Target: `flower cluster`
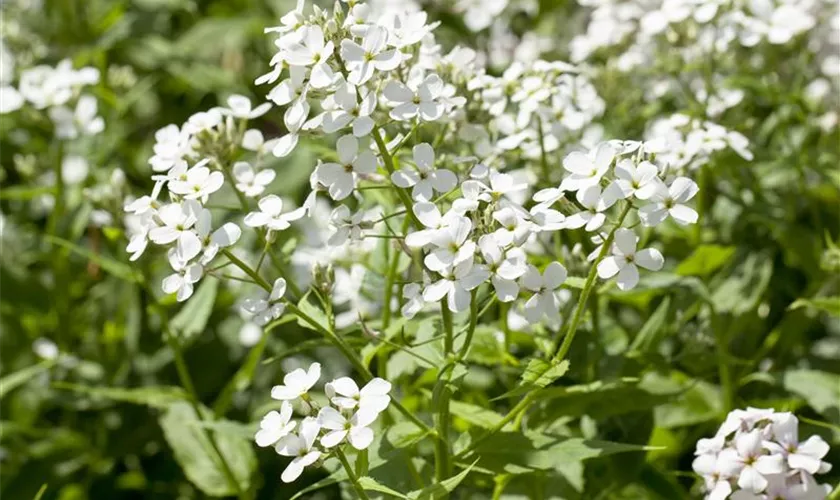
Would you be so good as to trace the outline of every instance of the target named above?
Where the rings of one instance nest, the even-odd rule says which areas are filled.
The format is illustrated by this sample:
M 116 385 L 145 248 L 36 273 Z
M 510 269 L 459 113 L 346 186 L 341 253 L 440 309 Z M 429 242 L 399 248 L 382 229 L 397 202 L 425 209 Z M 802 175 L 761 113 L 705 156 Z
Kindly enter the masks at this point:
M 693 464 L 694 471 L 703 477 L 707 493 L 706 498 L 710 500 L 720 500 L 728 498 L 743 500 L 767 500 L 781 498 L 818 500 L 825 498 L 831 488 L 817 483 L 813 475 L 828 472 L 832 465 L 822 460 L 829 451 L 829 446 L 818 434 L 801 441 L 798 435 L 799 420 L 790 412 L 776 412 L 771 409 L 748 408 L 731 412 L 714 437 L 698 441 Z
M 104 120 L 98 114 L 96 97 L 81 92 L 83 87 L 98 84 L 100 77 L 99 71 L 91 66 L 75 70 L 68 58 L 54 67 L 46 65 L 39 65 L 22 71 L 16 88 L 11 85 L 11 74 L 5 75 L 0 84 L 0 114 L 15 112 L 27 103 L 39 110 L 46 110 L 55 128 L 56 138 L 67 140 L 101 133 L 104 129 Z
M 357 450 L 366 450 L 374 440 L 374 433 L 371 426 L 390 403 L 391 384 L 380 378 L 374 378 L 361 388 L 350 378 L 342 377 L 326 383 L 324 389 L 329 405 L 320 407 L 308 393 L 320 379 L 321 368 L 319 363 L 313 363 L 308 370 L 297 369 L 285 375 L 282 385 L 275 386 L 271 392 L 271 397 L 282 402 L 280 411 L 271 411 L 260 421 L 260 429 L 255 436 L 256 444 L 261 447 L 273 446 L 277 454 L 293 458 L 281 475 L 282 481 L 289 483 L 298 478 L 305 468 L 327 458 L 344 444 L 348 444 Z M 306 416 L 298 422 L 292 420 L 294 410 L 293 403 L 297 403 Z

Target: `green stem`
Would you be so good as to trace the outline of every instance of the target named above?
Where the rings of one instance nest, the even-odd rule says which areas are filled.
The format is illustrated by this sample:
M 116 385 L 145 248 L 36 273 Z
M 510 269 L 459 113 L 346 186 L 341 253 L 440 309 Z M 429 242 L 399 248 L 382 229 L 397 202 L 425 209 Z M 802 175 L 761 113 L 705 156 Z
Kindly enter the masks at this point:
M 524 412 L 538 394 L 539 390 L 533 390 L 527 394 L 492 428 L 483 435 L 477 439 L 467 448 L 455 457 L 457 459 L 462 459 L 472 451 L 477 449 L 478 445 L 500 431 L 510 422 L 517 418 L 520 413 Z
M 340 448 L 336 448 L 335 452 L 336 456 L 341 462 L 347 473 L 349 479 L 359 497 L 364 500 L 369 500 L 369 498 L 361 484 L 353 468 Z
M 380 134 L 379 126 L 375 126 L 372 133 L 373 138 L 376 143 L 388 174 L 392 174 L 395 170 L 393 158 Z M 406 213 L 412 221 L 418 227 L 424 227 L 417 219 L 413 211 L 411 199 L 405 189 L 394 186 L 396 192 L 406 210 Z
M 449 444 L 450 408 L 451 390 L 449 386 L 452 371 L 456 362 L 450 362 L 442 369 L 434 391 L 434 397 L 436 410 L 435 417 L 435 428 L 440 439 L 436 442 L 435 451 L 435 478 L 438 483 L 451 476 L 451 454 Z M 447 359 L 451 359 L 454 349 L 454 341 L 452 312 L 448 308 L 446 301 L 440 301 L 442 323 L 444 332 L 444 353 Z
M 622 211 L 616 224 L 612 229 L 604 243 L 598 256 L 593 263 L 580 296 L 569 327 L 562 343 L 557 350 L 553 358 L 553 362 L 559 362 L 563 360 L 568 353 L 584 313 L 589 295 L 594 287 L 595 279 L 597 275 L 597 267 L 610 250 L 616 232 L 622 225 L 632 206 L 630 203 L 626 203 L 624 210 Z
M 714 333 L 717 354 L 718 370 L 720 381 L 723 390 L 724 398 L 724 403 L 722 413 L 727 415 L 734 407 L 734 396 L 733 381 L 729 364 L 728 345 L 728 337 L 719 320 L 713 304 L 709 303 L 711 322 L 711 327 Z
M 468 326 L 465 339 L 457 358 L 459 362 L 465 358 L 469 350 L 474 334 L 476 328 L 479 315 L 478 308 L 477 289 L 473 289 L 471 293 L 470 314 Z

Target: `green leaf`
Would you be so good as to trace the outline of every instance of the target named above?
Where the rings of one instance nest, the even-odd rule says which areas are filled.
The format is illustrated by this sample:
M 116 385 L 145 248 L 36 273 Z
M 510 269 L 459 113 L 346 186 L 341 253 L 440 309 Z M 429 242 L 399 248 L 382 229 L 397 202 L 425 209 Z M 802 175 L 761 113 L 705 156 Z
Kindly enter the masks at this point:
M 533 421 L 535 426 L 544 423 L 548 425 L 563 417 L 578 417 L 587 415 L 597 420 L 601 420 L 614 416 L 650 409 L 670 401 L 680 394 L 679 390 L 669 394 L 655 394 L 638 386 L 638 379 L 629 379 L 609 382 L 598 381 L 588 384 L 548 388 L 542 391 L 539 398 L 540 403 L 529 415 L 529 422 Z
M 712 301 L 718 313 L 727 312 L 737 316 L 756 309 L 769 284 L 773 271 L 773 262 L 771 256 L 764 254 L 750 254 L 731 276 L 715 289 L 712 295 Z M 737 296 L 737 300 L 732 299 Z
M 565 374 L 569 368 L 569 360 L 564 360 L 558 363 L 546 361 L 538 358 L 535 358 L 530 360 L 526 368 L 521 377 L 520 385 L 525 385 L 541 387 L 546 387 Z
M 694 252 L 679 264 L 675 271 L 678 274 L 684 276 L 707 276 L 713 273 L 728 263 L 734 255 L 736 247 L 708 244 L 697 247 Z
M 308 301 L 308 295 L 306 295 L 296 304 L 299 310 L 313 320 L 322 328 L 325 330 L 329 330 L 329 325 L 328 320 L 324 312 L 319 308 Z M 299 325 L 307 329 L 319 332 L 318 328 L 310 323 L 310 322 L 299 317 L 298 320 Z
M 534 432 L 523 433 L 516 432 L 498 433 L 484 440 L 467 458 L 479 458 L 483 467 L 501 473 L 519 474 L 532 472 L 536 470 L 554 470 L 561 472 L 568 470 L 569 464 L 597 457 L 601 457 L 619 453 L 650 450 L 654 448 L 646 446 L 580 438 Z
M 202 429 L 202 423 L 189 403 L 176 403 L 171 406 L 159 421 L 165 437 L 185 475 L 201 491 L 210 496 L 227 496 L 236 494 L 236 488 L 228 480 L 220 460 L 207 436 L 208 432 L 212 434 L 219 451 L 226 461 L 237 480 L 242 491 L 249 490 L 251 477 L 257 466 L 256 457 L 250 442 L 235 434 L 209 431 Z M 205 418 L 209 419 L 210 410 L 202 409 L 206 413 Z
M 404 499 L 408 499 L 409 497 L 390 488 L 381 484 L 374 479 L 368 476 L 364 476 L 359 478 L 359 483 L 365 490 L 378 492 L 387 494 L 395 497 Z
M 828 420 L 836 424 L 840 424 L 840 375 L 821 371 L 800 369 L 802 370 L 789 370 L 783 374 L 782 381 L 785 389 L 802 397 L 815 410 L 821 414 Z
M 501 415 L 489 409 L 463 402 L 457 401 L 450 401 L 450 410 L 452 414 L 474 425 L 487 429 L 493 429 L 503 418 Z
M 184 341 L 189 341 L 204 331 L 212 313 L 216 298 L 219 281 L 215 279 L 208 279 L 203 281 L 193 296 L 172 319 L 170 323 L 171 329 Z
M 134 282 L 140 282 L 141 280 L 138 274 L 128 265 L 123 262 L 102 255 L 73 243 L 64 239 L 49 235 L 43 237 L 49 242 L 64 247 L 96 264 L 110 274 L 127 281 Z
M 677 371 L 673 371 L 667 376 L 651 372 L 644 377 L 639 387 L 655 395 L 668 396 L 671 402 L 657 406 L 654 411 L 656 425 L 665 428 L 671 428 L 692 425 L 716 419 L 722 411 L 722 396 L 718 387 L 707 382 L 691 378 Z
M 456 475 L 417 491 L 410 492 L 407 497 L 413 500 L 433 500 L 446 497 L 450 493 L 465 479 L 475 465 L 478 460 L 475 460 L 472 464 Z
M 151 386 L 136 388 L 123 388 L 91 387 L 60 382 L 55 382 L 54 387 L 61 389 L 68 390 L 115 401 L 148 406 L 154 408 L 165 409 L 174 404 L 186 401 L 188 397 L 184 390 L 179 387 L 165 386 Z
M 818 297 L 810 299 L 800 298 L 793 302 L 787 309 L 793 310 L 801 308 L 808 308 L 827 313 L 832 316 L 840 316 L 840 296 L 833 296 L 829 297 Z
M 630 347 L 630 352 L 650 352 L 655 350 L 661 339 L 662 335 L 665 331 L 666 321 L 669 315 L 671 301 L 670 297 L 666 297 L 653 314 L 648 319 L 642 327 L 633 341 Z
M 47 486 L 46 482 L 45 485 L 44 483 L 36 494 L 33 500 L 41 500 L 46 492 L 48 484 Z
M 30 380 L 42 372 L 47 370 L 54 365 L 54 361 L 50 360 L 46 360 L 39 363 L 22 369 L 0 378 L 0 400 L 6 395 L 18 387 L 23 385 Z

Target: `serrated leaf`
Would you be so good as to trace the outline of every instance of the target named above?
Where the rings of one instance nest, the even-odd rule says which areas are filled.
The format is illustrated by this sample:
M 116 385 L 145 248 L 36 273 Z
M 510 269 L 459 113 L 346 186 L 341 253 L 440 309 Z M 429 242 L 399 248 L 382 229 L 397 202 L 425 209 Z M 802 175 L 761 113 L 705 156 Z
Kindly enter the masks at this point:
M 694 252 L 679 264 L 675 270 L 676 274 L 684 276 L 708 276 L 728 263 L 734 255 L 736 247 L 708 244 L 697 247 Z
M 93 387 L 57 382 L 53 386 L 60 389 L 68 390 L 115 401 L 148 406 L 159 409 L 165 409 L 174 404 L 188 400 L 188 396 L 181 387 L 165 386 L 151 386 L 135 388 L 123 388 Z
M 394 490 L 378 482 L 374 479 L 368 476 L 364 476 L 359 478 L 359 483 L 365 490 L 378 492 L 383 493 L 399 498 L 405 499 L 410 498 L 405 495 Z
M 467 476 L 475 465 L 478 460 L 475 460 L 472 464 L 456 475 L 417 491 L 410 492 L 407 497 L 413 500 L 435 500 L 446 496 L 453 491 Z
M 457 401 L 450 401 L 450 412 L 456 416 L 468 422 L 473 425 L 488 429 L 493 429 L 503 418 L 503 416 L 489 409 L 463 402 Z
M 203 424 L 196 414 L 191 405 L 187 403 L 172 404 L 159 421 L 167 442 L 172 449 L 176 459 L 190 482 L 206 494 L 212 496 L 227 496 L 236 494 L 235 486 L 228 481 L 220 460 L 207 436 L 207 431 L 201 428 Z M 219 451 L 230 468 L 242 491 L 249 490 L 251 477 L 257 465 L 256 457 L 250 442 L 234 434 L 211 431 Z M 210 411 L 202 408 L 205 418 L 209 419 Z
M 169 324 L 172 331 L 176 334 L 184 341 L 189 341 L 204 331 L 212 313 L 216 298 L 219 280 L 213 279 L 209 279 L 203 281 L 193 296 L 172 319 Z
M 564 360 L 558 363 L 551 362 L 537 358 L 533 358 L 528 364 L 521 377 L 521 385 L 530 385 L 540 387 L 546 387 L 565 374 L 569 368 L 569 360 Z

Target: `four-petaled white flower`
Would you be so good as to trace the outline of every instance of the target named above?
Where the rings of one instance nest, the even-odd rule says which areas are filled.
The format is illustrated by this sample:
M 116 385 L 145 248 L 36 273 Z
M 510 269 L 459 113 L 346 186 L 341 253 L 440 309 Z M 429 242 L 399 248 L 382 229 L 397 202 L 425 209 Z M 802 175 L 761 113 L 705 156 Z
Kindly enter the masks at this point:
M 636 250 L 638 238 L 634 232 L 625 228 L 619 228 L 614 235 L 615 240 L 612 249 L 613 255 L 604 258 L 597 266 L 598 275 L 603 279 L 608 279 L 618 275 L 617 282 L 619 290 L 628 290 L 634 288 L 639 280 L 639 274 L 637 266 L 653 271 L 658 271 L 663 267 L 664 258 L 658 250 L 650 249 Z
M 721 462 L 720 467 L 726 470 L 737 471 L 738 477 L 737 483 L 740 488 L 756 493 L 764 491 L 768 484 L 766 475 L 783 473 L 783 456 L 772 454 L 765 454 L 762 443 L 762 432 L 759 428 L 746 433 L 742 433 L 735 438 L 735 447 L 722 450 L 718 458 Z
M 281 475 L 281 480 L 286 483 L 292 482 L 300 476 L 304 468 L 316 462 L 322 455 L 321 451 L 313 448 L 321 428 L 316 419 L 312 417 L 307 417 L 300 422 L 297 434 L 290 434 L 285 436 L 276 444 L 275 448 L 278 454 L 294 458 L 287 466 Z
M 256 197 L 263 193 L 266 188 L 275 178 L 276 172 L 271 169 L 265 169 L 257 171 L 249 162 L 236 162 L 233 167 L 233 175 L 236 182 L 235 188 L 248 197 Z
M 580 189 L 576 194 L 576 199 L 586 209 L 565 218 L 564 227 L 571 229 L 577 229 L 583 226 L 586 231 L 596 231 L 603 225 L 606 220 L 606 216 L 603 212 L 609 208 L 615 200 L 610 199 L 602 195 L 600 187 L 596 185 L 594 185 Z
M 252 119 L 260 117 L 269 111 L 271 107 L 271 103 L 264 103 L 253 109 L 250 99 L 245 96 L 234 94 L 227 99 L 227 108 L 220 108 L 220 112 L 224 115 L 229 115 L 241 119 Z
M 258 203 L 260 212 L 252 212 L 247 215 L 244 220 L 245 224 L 251 227 L 266 227 L 272 231 L 279 231 L 284 230 L 290 227 L 292 222 L 301 218 L 305 215 L 305 211 L 302 207 L 286 213 L 282 213 L 283 207 L 283 203 L 282 199 L 275 195 L 270 195 L 263 197 Z
M 78 99 L 75 110 L 71 110 L 63 106 L 54 107 L 50 108 L 49 113 L 50 117 L 55 125 L 55 132 L 57 138 L 64 139 L 74 139 L 82 135 L 94 135 L 98 134 L 104 130 L 105 126 L 103 118 L 97 115 L 97 102 L 95 97 L 88 95 L 83 95 Z
M 334 133 L 352 124 L 353 135 L 357 137 L 364 137 L 371 133 L 374 126 L 374 121 L 370 116 L 376 108 L 378 100 L 376 92 L 371 90 L 358 89 L 354 85 L 346 84 L 339 87 L 335 93 L 335 101 L 339 109 L 329 113 L 324 117 L 323 128 L 326 133 Z
M 695 182 L 685 177 L 678 177 L 672 182 L 671 186 L 666 188 L 664 184 L 660 184 L 650 199 L 652 203 L 639 208 L 639 216 L 645 226 L 655 226 L 662 222 L 670 215 L 679 225 L 684 225 L 696 223 L 698 218 L 697 212 L 685 204 L 697 194 L 699 188 Z
M 530 266 L 520 280 L 522 286 L 534 293 L 524 305 L 524 314 L 529 323 L 537 323 L 544 316 L 554 319 L 558 318 L 561 304 L 560 288 L 567 278 L 567 272 L 564 266 L 558 262 L 552 262 L 546 268 L 542 276 L 536 267 Z
M 377 168 L 376 157 L 370 150 L 359 151 L 358 139 L 350 134 L 339 138 L 336 146 L 340 163 L 325 163 L 319 166 L 316 171 L 316 177 L 319 182 L 328 188 L 331 199 L 338 201 L 347 198 L 356 189 L 356 176 L 373 174 Z
M 203 269 L 201 265 L 196 263 L 188 263 L 182 260 L 175 249 L 171 249 L 168 253 L 168 257 L 171 267 L 176 272 L 168 276 L 162 281 L 162 290 L 168 294 L 176 293 L 176 298 L 178 302 L 183 302 L 193 295 L 194 288 L 194 284 L 200 280 L 203 274 Z
M 262 447 L 266 447 L 274 445 L 282 438 L 290 434 L 298 422 L 291 421 L 293 410 L 291 403 L 288 401 L 283 401 L 280 412 L 276 411 L 271 411 L 263 417 L 260 423 L 260 427 L 255 436 L 255 441 L 258 446 Z
M 575 191 L 597 185 L 608 170 L 615 156 L 615 151 L 609 143 L 602 143 L 587 153 L 573 152 L 566 156 L 563 161 L 563 167 L 571 173 L 561 184 L 560 189 L 566 191 Z
M 776 414 L 772 427 L 773 435 L 776 442 L 764 442 L 764 446 L 773 453 L 777 453 L 785 457 L 788 465 L 793 470 L 799 470 L 814 474 L 821 470 L 824 463 L 822 459 L 829 452 L 829 446 L 819 435 L 813 435 L 803 442 L 799 443 L 798 432 L 798 419 L 791 413 Z
M 472 228 L 472 221 L 465 217 L 456 216 L 447 221 L 446 225 L 434 232 L 431 237 L 431 244 L 436 248 L 424 258 L 424 263 L 431 271 L 440 271 L 447 267 L 455 266 L 466 261 L 471 261 L 476 249 L 475 242 L 469 239 Z
M 348 419 L 333 407 L 325 407 L 320 410 L 318 416 L 318 422 L 321 427 L 330 431 L 321 438 L 320 443 L 326 448 L 333 448 L 346 439 L 356 450 L 363 450 L 369 447 L 373 441 L 374 435 L 373 430 L 369 428 L 378 416 L 378 412 L 368 409 L 361 408 Z
M 211 171 L 206 165 L 210 161 L 205 159 L 201 161 L 188 170 L 178 179 L 170 180 L 168 187 L 170 192 L 184 196 L 185 199 L 195 199 L 200 200 L 203 204 L 207 202 L 209 195 L 221 189 L 224 183 L 224 174 L 219 171 Z
M 444 88 L 443 82 L 437 74 L 430 74 L 421 81 L 409 81 L 408 85 L 395 80 L 389 81 L 383 92 L 384 97 L 395 107 L 390 111 L 391 118 L 400 121 L 412 120 L 416 117 L 423 121 L 434 121 L 441 118 L 445 110 L 445 105 L 442 100 Z
M 360 86 L 369 81 L 377 70 L 385 72 L 396 69 L 402 60 L 402 54 L 398 49 L 387 49 L 388 33 L 384 27 L 372 25 L 365 32 L 361 45 L 352 40 L 346 39 L 341 41 L 341 55 L 350 71 L 348 81 L 355 85 Z
M 468 259 L 456 265 L 445 268 L 440 271 L 441 279 L 426 286 L 423 293 L 423 297 L 426 302 L 439 302 L 443 297 L 447 297 L 447 306 L 451 312 L 463 312 L 469 307 L 471 300 L 470 291 L 478 287 L 491 276 L 485 265 L 474 265 L 472 254 Z
M 623 159 L 616 164 L 615 171 L 617 179 L 611 183 L 609 187 L 605 190 L 605 196 L 611 196 L 615 199 L 624 199 L 633 196 L 640 200 L 646 200 L 651 198 L 659 187 L 660 181 L 658 177 L 659 172 L 657 167 L 649 161 L 643 161 L 636 165 L 635 162 L 629 159 Z
M 277 278 L 274 283 L 270 294 L 263 291 L 257 296 L 247 298 L 243 301 L 241 306 L 244 311 L 254 315 L 252 321 L 258 325 L 263 326 L 280 317 L 285 309 L 285 305 L 280 301 L 285 294 L 287 285 L 285 278 Z
M 311 364 L 308 370 L 304 370 L 301 368 L 296 369 L 284 376 L 283 385 L 274 386 L 271 391 L 271 398 L 281 400 L 293 400 L 305 396 L 308 392 L 319 380 L 321 373 L 321 364 L 316 362 Z
M 389 395 L 392 385 L 387 381 L 378 377 L 371 380 L 360 390 L 357 384 L 350 377 L 341 377 L 325 385 L 325 391 L 333 404 L 341 410 L 353 410 L 357 408 L 367 411 L 372 411 L 378 414 L 385 410 L 389 404 L 391 399 Z
M 202 250 L 202 245 L 197 235 L 192 229 L 197 221 L 197 215 L 201 208 L 196 203 L 189 200 L 180 204 L 174 203 L 164 206 L 157 212 L 157 216 L 162 224 L 149 231 L 149 239 L 157 244 L 164 245 L 175 242 L 179 258 L 183 261 L 188 261 L 196 256 Z
M 435 153 L 431 145 L 427 143 L 420 143 L 413 148 L 413 158 L 417 170 L 405 167 L 394 172 L 391 177 L 394 184 L 402 188 L 412 188 L 412 198 L 419 201 L 431 201 L 435 191 L 439 193 L 445 193 L 455 188 L 458 181 L 457 177 L 452 171 L 444 169 L 434 169 Z
M 483 259 L 491 276 L 491 282 L 500 302 L 509 302 L 515 300 L 519 292 L 519 286 L 516 280 L 523 276 L 528 269 L 525 252 L 521 248 L 515 247 L 506 252 L 493 235 L 484 235 L 479 240 L 478 244 Z
M 327 63 L 334 50 L 334 45 L 332 41 L 325 42 L 324 33 L 320 26 L 315 25 L 305 27 L 305 33 L 300 40 L 291 42 L 285 45 L 285 58 L 289 65 L 296 66 L 311 66 L 310 83 L 313 87 L 319 89 L 327 87 L 332 83 L 334 75 L 328 63 Z
M 334 233 L 330 236 L 327 242 L 329 246 L 340 246 L 347 242 L 348 239 L 356 241 L 361 239 L 363 226 L 367 214 L 361 210 L 353 214 L 346 205 L 340 205 L 334 209 L 330 216 L 330 225 L 335 229 Z

